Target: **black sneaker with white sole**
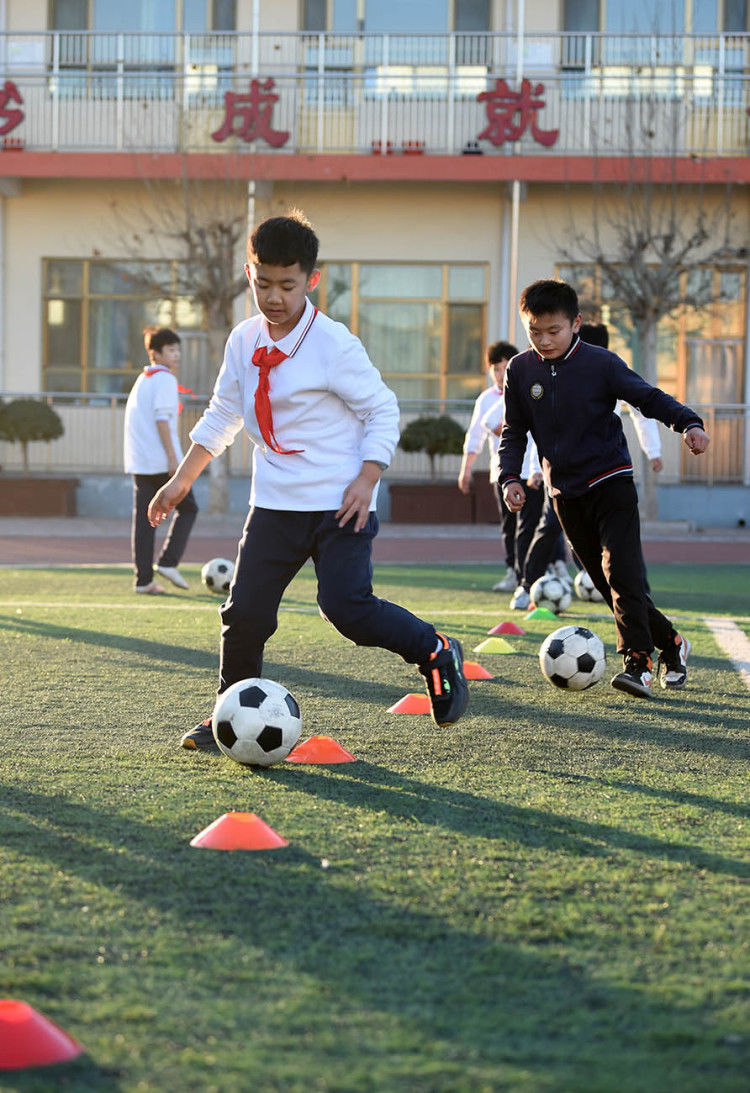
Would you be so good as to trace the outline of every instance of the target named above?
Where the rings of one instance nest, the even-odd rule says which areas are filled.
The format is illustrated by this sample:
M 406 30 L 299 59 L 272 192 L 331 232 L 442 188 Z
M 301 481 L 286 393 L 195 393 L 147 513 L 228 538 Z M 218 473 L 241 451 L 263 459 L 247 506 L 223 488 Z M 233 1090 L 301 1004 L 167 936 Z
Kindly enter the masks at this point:
M 463 671 L 463 654 L 461 645 L 458 640 L 438 634 L 443 647 L 431 655 L 428 661 L 418 666 L 420 673 L 425 677 L 426 685 L 431 704 L 433 718 L 437 725 L 446 726 L 455 723 L 466 710 L 468 703 L 468 686 Z
M 218 746 L 213 735 L 212 726 L 212 718 L 210 717 L 205 720 L 184 734 L 180 741 L 180 745 L 184 748 L 191 750 L 218 750 Z
M 661 651 L 659 656 L 657 674 L 661 687 L 667 689 L 679 689 L 685 685 L 687 678 L 687 661 L 691 648 L 691 644 L 688 639 L 676 632 L 672 644 Z
M 611 681 L 612 687 L 635 696 L 648 698 L 652 697 L 651 685 L 652 681 L 652 661 L 650 655 L 644 652 L 629 652 L 624 655 L 624 666 L 623 671 L 614 676 Z

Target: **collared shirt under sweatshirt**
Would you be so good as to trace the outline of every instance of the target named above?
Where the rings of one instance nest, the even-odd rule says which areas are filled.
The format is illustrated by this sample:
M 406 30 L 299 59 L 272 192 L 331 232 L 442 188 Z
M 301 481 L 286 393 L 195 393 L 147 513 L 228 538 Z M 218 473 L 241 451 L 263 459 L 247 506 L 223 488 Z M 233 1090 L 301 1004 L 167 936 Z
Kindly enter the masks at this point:
M 658 388 L 651 386 L 612 351 L 582 342 L 576 334 L 568 351 L 560 358 L 546 360 L 532 348 L 512 358 L 505 375 L 505 418 L 500 445 L 501 483 L 519 479 L 528 431 L 536 442 L 548 491 L 553 495 L 578 496 L 613 477 L 633 475 L 633 468 L 620 417 L 615 412 L 619 398 L 636 407 L 647 417 L 656 418 L 680 434 L 693 426 L 704 427 L 699 415 Z
M 302 316 L 292 332 L 274 343 L 263 315 L 240 322 L 228 336 L 224 359 L 209 406 L 189 436 L 216 457 L 230 444 L 243 425 L 254 444 L 250 505 L 279 510 L 298 511 L 338 510 L 345 489 L 359 474 L 364 460 L 389 465 L 399 438 L 399 412 L 396 397 L 383 381 L 358 338 L 342 324 L 317 311 L 307 299 Z M 269 372 L 269 395 L 275 434 L 282 448 L 304 450 L 294 454 L 277 454 L 266 447 L 257 422 L 254 403 L 259 371 L 251 359 L 257 347 L 276 347 L 288 357 Z M 377 489 L 372 492 L 371 511 L 376 507 Z

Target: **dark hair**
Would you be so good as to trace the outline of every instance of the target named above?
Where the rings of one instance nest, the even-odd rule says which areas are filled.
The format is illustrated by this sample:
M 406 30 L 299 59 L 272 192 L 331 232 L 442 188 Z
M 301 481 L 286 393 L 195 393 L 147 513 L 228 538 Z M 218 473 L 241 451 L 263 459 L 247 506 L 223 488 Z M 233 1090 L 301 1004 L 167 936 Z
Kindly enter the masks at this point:
M 300 211 L 294 210 L 290 215 L 270 218 L 262 222 L 253 232 L 248 241 L 247 255 L 249 264 L 261 264 L 286 267 L 298 263 L 301 269 L 309 276 L 315 268 L 318 255 L 319 241 L 308 220 Z
M 608 329 L 606 325 L 602 323 L 589 323 L 581 325 L 578 332 L 581 340 L 589 344 L 596 345 L 607 349 L 609 345 L 609 338 Z
M 543 279 L 536 281 L 525 288 L 521 294 L 519 305 L 519 311 L 534 316 L 539 316 L 553 314 L 559 312 L 565 314 L 572 322 L 580 312 L 577 294 L 574 288 L 564 281 L 551 279 Z
M 513 357 L 518 354 L 518 349 L 510 343 L 505 341 L 498 341 L 488 346 L 486 350 L 486 360 L 488 364 L 496 364 L 504 360 L 509 360 Z
M 171 328 L 162 327 L 154 329 L 150 333 L 148 330 L 144 332 L 144 339 L 147 350 L 157 352 L 161 352 L 166 345 L 175 344 L 180 344 L 181 339 Z

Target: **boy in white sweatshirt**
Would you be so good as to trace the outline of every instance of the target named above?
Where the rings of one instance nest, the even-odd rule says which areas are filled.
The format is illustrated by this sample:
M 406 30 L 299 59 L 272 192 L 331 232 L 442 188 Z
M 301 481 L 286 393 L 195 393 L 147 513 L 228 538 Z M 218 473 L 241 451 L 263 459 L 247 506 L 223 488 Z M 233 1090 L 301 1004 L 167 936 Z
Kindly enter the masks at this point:
M 255 445 L 250 505 L 228 598 L 220 610 L 222 622 L 219 694 L 241 679 L 262 676 L 264 644 L 276 630 L 278 608 L 285 589 L 305 562 L 312 558 L 318 582 L 318 606 L 327 619 L 355 644 L 386 648 L 417 666 L 425 679 L 435 722 L 443 726 L 457 721 L 469 703 L 460 642 L 437 633 L 432 625 L 373 593 L 371 547 L 379 526 L 375 510 L 379 478 L 391 459 L 399 438 L 397 401 L 357 338 L 344 326 L 319 312 L 306 297 L 318 284 L 318 238 L 302 214 L 267 219 L 250 235 L 246 268 L 260 314 L 239 324 L 229 335 L 224 359 L 209 406 L 189 436 L 193 444 L 174 475 L 153 500 L 148 515 L 154 526 L 167 517 L 209 462 L 230 444 L 243 425 Z M 210 717 L 182 736 L 181 745 L 189 749 L 214 746 Z

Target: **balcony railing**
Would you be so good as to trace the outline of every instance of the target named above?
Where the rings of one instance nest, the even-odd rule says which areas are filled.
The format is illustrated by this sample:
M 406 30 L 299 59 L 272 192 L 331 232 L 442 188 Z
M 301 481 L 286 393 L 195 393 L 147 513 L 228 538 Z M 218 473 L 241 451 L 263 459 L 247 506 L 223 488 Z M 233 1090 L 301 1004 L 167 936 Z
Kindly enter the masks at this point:
M 199 35 L 49 32 L 0 35 L 0 145 L 7 151 L 254 152 L 360 154 L 458 154 L 472 150 L 491 155 L 747 155 L 750 96 L 750 35 L 666 36 L 586 34 L 466 35 L 356 35 L 285 33 Z M 228 120 L 226 92 L 239 97 Z
M 31 472 L 90 474 L 117 474 L 122 472 L 122 459 L 125 395 L 28 393 L 0 392 L 0 398 L 7 400 L 22 397 L 46 399 L 62 418 L 64 436 L 51 442 L 32 443 L 28 448 Z M 664 467 L 658 479 L 661 485 L 689 483 L 750 485 L 750 405 L 696 405 L 713 440 L 705 456 L 695 460 L 688 452 L 679 435 L 660 427 Z M 421 414 L 448 413 L 464 427 L 468 426 L 474 404 L 473 400 L 432 401 L 428 400 L 401 400 L 401 425 Z M 429 476 L 429 461 L 425 455 L 405 453 L 398 449 L 388 472 L 390 479 L 421 479 Z M 242 430 L 228 452 L 229 473 L 240 476 L 249 474 L 252 445 Z M 183 448 L 187 448 L 189 432 L 207 405 L 208 398 L 185 397 L 180 429 Z M 22 467 L 21 445 L 0 442 L 0 466 L 8 473 L 20 472 Z M 635 457 L 639 450 L 630 414 L 624 414 L 623 421 L 637 473 L 640 461 Z M 442 458 L 441 473 L 454 478 L 459 474 L 460 456 Z M 486 446 L 475 468 L 480 471 L 487 466 Z

